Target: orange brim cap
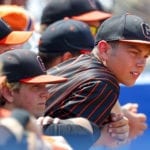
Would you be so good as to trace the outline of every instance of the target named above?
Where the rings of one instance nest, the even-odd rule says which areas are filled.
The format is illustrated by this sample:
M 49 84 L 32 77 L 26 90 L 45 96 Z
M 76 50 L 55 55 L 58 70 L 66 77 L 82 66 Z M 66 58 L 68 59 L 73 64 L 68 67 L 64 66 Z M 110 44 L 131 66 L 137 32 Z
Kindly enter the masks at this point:
M 15 5 L 0 5 L 0 16 L 3 20 L 9 24 L 12 29 L 17 31 L 19 30 L 24 31 L 26 29 L 28 22 L 29 17 L 27 16 L 29 16 L 28 13 L 23 7 Z
M 119 40 L 119 41 L 127 43 L 133 43 L 146 44 L 150 45 L 150 41 L 138 40 Z
M 99 21 L 104 20 L 112 16 L 112 14 L 99 11 L 100 10 L 96 10 L 94 11 L 88 12 L 78 16 L 76 16 L 70 17 L 73 19 L 83 21 Z
M 31 37 L 32 33 L 33 32 L 25 31 L 13 31 L 11 32 L 6 36 L 0 40 L 0 44 L 9 44 L 7 45 L 12 44 L 16 45 L 14 44 L 18 45 L 16 44 L 22 44 L 26 42 Z
M 41 83 L 46 84 L 52 84 L 59 83 L 67 81 L 67 78 L 62 78 L 64 77 L 55 76 L 46 74 L 44 75 L 36 76 L 32 78 L 21 79 L 20 82 L 26 83 L 30 83 L 37 84 L 35 83 L 40 84 L 40 83 L 43 84 Z

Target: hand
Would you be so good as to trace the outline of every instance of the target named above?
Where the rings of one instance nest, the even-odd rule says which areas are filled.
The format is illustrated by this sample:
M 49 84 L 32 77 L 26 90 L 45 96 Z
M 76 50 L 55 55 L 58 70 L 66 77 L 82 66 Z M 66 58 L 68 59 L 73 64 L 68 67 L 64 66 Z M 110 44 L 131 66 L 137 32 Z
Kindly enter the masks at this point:
M 122 115 L 120 114 L 111 114 L 111 122 L 107 124 L 105 124 L 101 131 L 101 135 L 100 137 L 94 145 L 94 146 L 101 145 L 112 148 L 120 146 L 121 144 L 125 144 L 127 141 L 129 133 L 128 119 Z
M 106 123 L 103 127 L 102 129 L 101 127 L 101 135 L 94 145 L 92 146 L 95 147 L 101 147 L 102 146 L 112 148 L 118 147 L 118 142 L 117 144 L 118 141 L 114 138 L 111 136 L 110 135 L 108 131 L 108 126 Z
M 111 119 L 113 121 L 108 124 L 108 131 L 111 137 L 115 138 L 118 142 L 118 144 L 123 144 L 127 142 L 129 134 L 129 128 L 128 119 L 124 116 L 122 115 L 124 114 L 113 114 L 115 113 L 111 114 Z
M 142 135 L 145 130 L 147 129 L 147 125 L 146 121 L 147 119 L 146 115 L 142 113 L 138 113 L 138 105 L 135 103 L 131 103 L 124 105 L 122 108 L 123 111 L 125 116 L 128 118 L 129 122 L 130 131 L 129 134 L 129 140 L 131 140 L 135 138 L 140 135 Z
M 41 128 L 45 125 L 47 125 L 53 123 L 54 118 L 53 120 L 53 118 L 49 116 L 44 116 L 46 117 L 39 117 L 36 121 L 39 126 L 41 126 Z
M 126 104 L 121 107 L 123 111 L 124 109 L 134 113 L 137 113 L 138 111 L 138 107 L 139 107 L 137 103 L 128 103 Z

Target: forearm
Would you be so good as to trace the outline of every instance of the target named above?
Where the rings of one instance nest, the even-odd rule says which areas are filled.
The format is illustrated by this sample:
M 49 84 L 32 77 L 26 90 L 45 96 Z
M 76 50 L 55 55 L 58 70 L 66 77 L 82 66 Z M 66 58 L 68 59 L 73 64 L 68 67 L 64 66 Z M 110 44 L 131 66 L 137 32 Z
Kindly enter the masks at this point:
M 113 106 L 115 107 L 113 107 L 111 112 L 114 113 L 119 114 L 123 114 L 123 112 L 120 104 L 118 100 L 117 100 L 116 104 Z
M 56 124 L 52 124 L 44 126 L 44 134 L 48 135 L 63 136 L 74 149 L 82 150 L 86 150 L 90 148 L 96 141 L 99 137 L 100 135 L 100 131 L 98 127 L 96 126 L 91 125 L 91 127 L 93 131 L 93 133 L 86 128 L 80 125 L 75 124 L 70 122 L 69 121 L 67 125 L 67 123 L 63 124 L 63 123 Z

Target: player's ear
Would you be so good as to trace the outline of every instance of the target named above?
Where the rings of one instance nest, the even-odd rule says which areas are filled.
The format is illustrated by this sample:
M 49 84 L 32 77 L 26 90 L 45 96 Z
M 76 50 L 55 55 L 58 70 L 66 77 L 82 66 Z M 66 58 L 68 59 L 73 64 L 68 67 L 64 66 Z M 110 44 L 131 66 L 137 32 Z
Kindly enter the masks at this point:
M 108 43 L 106 41 L 102 40 L 103 41 L 99 41 L 98 45 L 98 49 L 100 53 L 104 53 L 107 52 L 107 51 L 109 47 Z
M 73 56 L 69 51 L 64 53 L 62 58 L 63 60 L 64 61 L 65 61 L 73 57 Z
M 3 86 L 1 89 L 1 94 L 4 99 L 8 102 L 10 103 L 13 102 L 13 98 L 12 93 L 13 91 L 9 88 L 7 86 Z
M 97 45 L 99 53 L 99 57 L 104 63 L 106 61 L 108 57 L 107 58 L 109 47 L 109 43 L 108 45 L 107 41 L 101 40 L 103 41 L 99 41 L 98 45 Z

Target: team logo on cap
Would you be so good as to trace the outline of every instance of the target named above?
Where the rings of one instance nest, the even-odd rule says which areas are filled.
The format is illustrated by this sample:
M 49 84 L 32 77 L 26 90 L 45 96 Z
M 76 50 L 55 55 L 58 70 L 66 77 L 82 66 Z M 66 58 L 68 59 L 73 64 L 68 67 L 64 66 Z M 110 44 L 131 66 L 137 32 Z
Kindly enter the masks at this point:
M 37 56 L 37 60 L 43 72 L 46 72 L 46 69 L 44 64 L 40 56 Z
M 142 30 L 144 35 L 146 38 L 150 39 L 150 26 L 148 24 L 142 23 L 141 27 L 142 25 Z

